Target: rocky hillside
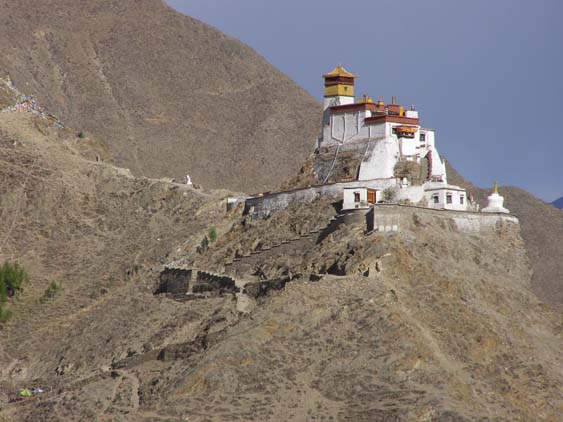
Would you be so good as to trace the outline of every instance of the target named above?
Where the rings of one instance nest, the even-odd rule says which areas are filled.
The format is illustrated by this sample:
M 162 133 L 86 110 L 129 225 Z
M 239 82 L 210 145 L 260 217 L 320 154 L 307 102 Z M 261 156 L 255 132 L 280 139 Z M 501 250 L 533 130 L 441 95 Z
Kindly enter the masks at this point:
M 210 271 L 223 271 L 250 282 L 254 306 L 248 313 L 237 312 L 237 297 L 224 286 L 210 284 L 206 294 L 174 298 L 157 292 L 158 274 L 154 273 L 119 283 L 112 291 L 94 299 L 69 319 L 43 322 L 41 328 L 30 325 L 30 332 L 47 333 L 53 338 L 29 352 L 31 343 L 20 344 L 15 325 L 8 327 L 6 348 L 12 358 L 3 388 L 5 394 L 20 385 L 39 384 L 51 387 L 51 391 L 28 402 L 4 405 L 1 415 L 7 420 L 61 421 L 90 420 L 135 421 L 173 420 L 206 421 L 296 421 L 319 420 L 350 421 L 557 421 L 560 415 L 563 372 L 560 364 L 563 318 L 539 303 L 530 290 L 530 270 L 518 228 L 510 224 L 477 237 L 461 233 L 445 219 L 410 212 L 401 222 L 402 234 L 365 234 L 365 219 L 330 224 L 337 211 L 331 203 L 319 202 L 309 207 L 298 207 L 280 213 L 270 220 L 251 222 L 231 212 L 218 221 L 219 239 L 200 253 L 173 252 L 167 263 L 190 262 Z M 49 306 L 60 311 L 65 303 L 56 301 Z M 236 268 L 227 269 L 234 256 Z
M 190 173 L 195 182 L 211 188 L 227 188 L 251 192 L 275 188 L 281 181 L 297 171 L 301 162 L 313 149 L 320 119 L 320 108 L 317 102 L 248 47 L 203 23 L 175 12 L 159 0 L 99 0 L 79 2 L 71 0 L 22 1 L 0 0 L 0 69 L 9 71 L 20 90 L 37 94 L 40 103 L 71 127 L 107 141 L 117 164 L 131 169 L 134 174 L 155 177 L 163 176 L 181 178 Z
M 6 305 L 15 315 L 2 329 L 0 348 L 0 421 L 61 421 L 92 420 L 133 421 L 177 420 L 204 421 L 244 420 L 269 421 L 305 420 L 364 421 L 556 421 L 560 414 L 563 374 L 560 363 L 563 319 L 538 301 L 531 291 L 530 265 L 518 229 L 510 225 L 480 236 L 459 233 L 449 221 L 411 214 L 401 223 L 402 234 L 365 234 L 365 220 L 335 221 L 338 205 L 320 201 L 308 206 L 294 207 L 263 221 L 249 221 L 236 210 L 225 213 L 224 192 L 196 189 L 161 179 L 139 178 L 105 161 L 105 143 L 62 127 L 38 110 L 32 112 L 0 112 L 0 261 L 17 259 L 30 271 L 30 280 L 22 293 Z M 164 264 L 177 269 L 192 267 L 227 277 L 197 281 L 198 294 L 176 296 L 162 292 L 159 275 Z M 42 386 L 48 391 L 26 402 L 10 402 L 20 387 Z M 9 102 L 22 100 L 18 92 L 3 89 Z M 217 234 L 216 242 L 204 242 L 212 227 Z M 245 284 L 243 296 L 229 280 Z
M 563 313 L 563 258 L 563 213 L 559 210 L 521 189 L 516 187 L 501 187 L 500 191 L 505 198 L 505 204 L 511 212 L 519 217 L 522 230 L 522 234 L 533 271 L 532 285 L 534 291 L 541 300 L 553 306 Z M 490 193 L 490 189 L 477 188 L 462 177 L 448 164 L 448 173 L 450 182 L 464 187 L 474 193 L 476 199 L 482 206 L 486 206 L 487 197 Z
M 54 347 L 68 334 L 67 330 L 79 316 L 149 272 L 171 252 L 195 247 L 203 239 L 209 228 L 224 211 L 221 193 L 194 189 L 164 180 L 133 177 L 128 170 L 114 167 L 104 162 L 90 161 L 83 157 L 104 157 L 104 144 L 90 138 L 77 138 L 75 131 L 54 127 L 51 120 L 38 114 L 7 112 L 0 115 L 0 262 L 17 260 L 28 270 L 31 280 L 19 297 L 11 300 L 7 307 L 13 314 L 12 320 L 3 328 L 0 346 L 0 384 L 6 382 L 7 371 L 22 363 L 17 377 L 34 377 L 37 372 L 27 365 L 44 358 L 47 348 Z M 49 287 L 53 282 L 59 287 L 49 294 Z

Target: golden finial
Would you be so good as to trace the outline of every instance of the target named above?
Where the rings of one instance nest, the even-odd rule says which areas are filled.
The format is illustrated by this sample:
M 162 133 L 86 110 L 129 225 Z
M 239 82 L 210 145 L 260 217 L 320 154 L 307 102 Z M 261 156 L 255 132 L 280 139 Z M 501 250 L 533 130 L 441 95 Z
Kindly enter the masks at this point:
M 498 194 L 498 185 L 496 180 L 494 183 L 493 189 L 493 193 L 494 193 Z

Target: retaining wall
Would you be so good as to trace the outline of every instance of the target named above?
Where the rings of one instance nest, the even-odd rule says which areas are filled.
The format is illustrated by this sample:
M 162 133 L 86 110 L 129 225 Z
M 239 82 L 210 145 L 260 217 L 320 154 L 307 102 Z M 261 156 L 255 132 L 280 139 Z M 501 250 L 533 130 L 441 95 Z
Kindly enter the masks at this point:
M 519 228 L 519 221 L 517 217 L 511 214 L 474 212 L 464 211 L 442 210 L 405 205 L 393 204 L 376 204 L 373 209 L 373 225 L 375 230 L 383 232 L 395 232 L 410 228 L 413 226 L 422 226 L 434 224 L 438 220 L 450 225 L 452 229 L 463 233 L 474 234 L 495 231 L 505 228 L 514 227 Z
M 272 193 L 261 196 L 246 198 L 244 213 L 250 216 L 254 219 L 265 218 L 277 211 L 283 210 L 293 204 L 308 204 L 321 197 L 326 198 L 342 199 L 343 191 L 345 187 L 366 187 L 372 189 L 383 190 L 387 188 L 396 186 L 396 178 L 378 179 L 357 181 L 343 182 L 314 186 L 282 192 Z

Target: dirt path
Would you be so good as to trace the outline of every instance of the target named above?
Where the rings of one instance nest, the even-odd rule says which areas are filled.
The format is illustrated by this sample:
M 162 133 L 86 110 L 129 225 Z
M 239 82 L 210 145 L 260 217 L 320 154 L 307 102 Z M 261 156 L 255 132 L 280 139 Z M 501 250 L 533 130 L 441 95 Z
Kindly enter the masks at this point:
M 140 383 L 139 379 L 135 375 L 125 371 L 121 371 L 122 377 L 128 379 L 131 383 L 131 396 L 130 401 L 133 409 L 136 411 L 140 408 L 140 398 L 139 393 Z

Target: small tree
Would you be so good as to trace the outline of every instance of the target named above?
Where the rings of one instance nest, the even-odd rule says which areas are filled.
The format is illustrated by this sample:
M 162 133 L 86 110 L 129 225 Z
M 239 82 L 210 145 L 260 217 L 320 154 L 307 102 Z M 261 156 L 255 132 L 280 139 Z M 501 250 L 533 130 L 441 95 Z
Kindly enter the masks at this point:
M 11 312 L 2 308 L 9 296 L 10 297 L 14 295 L 21 290 L 23 285 L 28 279 L 28 275 L 24 268 L 17 263 L 13 263 L 6 262 L 0 266 L 0 323 L 3 323 L 9 320 L 12 314 Z
M 0 285 L 3 285 L 5 293 L 8 297 L 13 296 L 17 292 L 21 290 L 23 283 L 28 280 L 28 275 L 24 268 L 17 263 L 5 262 L 0 268 Z

